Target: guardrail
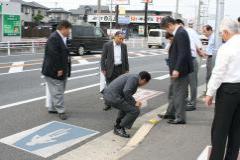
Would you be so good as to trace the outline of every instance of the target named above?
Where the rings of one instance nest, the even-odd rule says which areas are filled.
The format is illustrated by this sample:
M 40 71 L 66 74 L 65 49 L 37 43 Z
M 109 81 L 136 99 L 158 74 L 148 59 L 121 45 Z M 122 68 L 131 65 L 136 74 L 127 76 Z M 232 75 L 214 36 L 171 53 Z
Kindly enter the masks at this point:
M 32 54 L 43 53 L 44 48 L 46 44 L 46 41 L 24 41 L 20 42 L 0 42 L 0 56 L 8 56 L 21 54 L 25 53 L 26 54 Z

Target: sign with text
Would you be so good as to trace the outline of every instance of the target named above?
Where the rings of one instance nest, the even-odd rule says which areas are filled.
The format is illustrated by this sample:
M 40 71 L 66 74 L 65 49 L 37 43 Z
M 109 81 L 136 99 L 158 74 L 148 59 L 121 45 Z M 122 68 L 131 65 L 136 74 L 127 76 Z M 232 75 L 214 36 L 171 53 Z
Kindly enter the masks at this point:
M 6 36 L 20 36 L 21 34 L 21 20 L 20 15 L 3 15 L 3 35 Z
M 126 16 L 124 17 L 128 17 L 130 21 L 130 23 L 144 23 L 144 16 Z M 162 18 L 164 17 L 160 16 L 148 16 L 148 23 L 160 23 Z M 111 16 L 109 15 L 100 15 L 99 18 L 100 16 L 100 21 L 103 22 L 111 22 Z M 88 18 L 88 22 L 98 22 L 98 16 L 96 15 L 89 15 Z M 115 22 L 115 16 L 112 16 L 112 22 Z
M 2 14 L 2 4 L 0 2 L 0 14 Z

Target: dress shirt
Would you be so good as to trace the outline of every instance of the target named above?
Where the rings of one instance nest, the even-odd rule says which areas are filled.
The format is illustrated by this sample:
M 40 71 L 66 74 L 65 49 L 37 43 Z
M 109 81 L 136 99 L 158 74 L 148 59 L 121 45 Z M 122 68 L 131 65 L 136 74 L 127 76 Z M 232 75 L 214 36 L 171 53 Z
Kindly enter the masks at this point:
M 176 33 L 180 26 L 180 25 L 174 28 L 176 29 L 173 31 L 173 32 L 174 37 Z
M 214 95 L 219 87 L 220 87 L 222 83 L 240 83 L 240 71 L 239 67 L 240 59 L 240 46 L 239 48 L 240 40 L 240 35 L 235 35 L 224 44 L 221 46 L 217 54 L 217 56 L 215 66 L 212 72 L 212 75 L 208 84 L 208 88 L 207 95 L 210 96 L 214 96 Z
M 57 32 L 61 37 L 65 45 L 66 47 L 67 45 L 67 37 L 64 37 L 60 31 L 58 29 Z
M 202 47 L 199 35 L 198 34 L 194 29 L 190 28 L 185 28 L 189 36 L 190 40 L 190 45 L 191 49 L 192 57 L 196 58 L 197 56 L 197 48 L 202 48 Z
M 206 54 L 209 55 L 213 55 L 215 52 L 216 47 L 215 44 L 215 40 L 214 36 L 215 38 L 214 33 L 212 33 L 208 39 L 208 44 L 206 50 Z
M 121 45 L 119 45 L 114 42 L 113 41 L 114 47 L 114 63 L 115 65 L 119 65 L 122 64 L 122 56 L 121 49 Z

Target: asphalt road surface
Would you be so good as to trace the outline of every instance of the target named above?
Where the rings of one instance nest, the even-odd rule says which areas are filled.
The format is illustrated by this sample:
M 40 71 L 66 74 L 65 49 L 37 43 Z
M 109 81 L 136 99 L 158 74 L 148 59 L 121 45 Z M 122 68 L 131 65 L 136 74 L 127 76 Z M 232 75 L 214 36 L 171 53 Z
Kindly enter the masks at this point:
M 0 131 L 0 139 L 19 133 L 50 122 L 55 121 L 61 122 L 57 116 L 48 114 L 45 105 L 45 88 L 41 84 L 45 82 L 41 78 L 40 70 L 42 62 L 42 54 L 36 55 L 27 55 L 7 57 L 1 57 L 0 60 Z M 101 55 L 97 54 L 95 55 L 88 55 L 81 57 L 73 57 L 73 67 L 72 76 L 69 80 L 67 86 L 67 92 L 65 98 L 66 107 L 69 118 L 65 123 L 85 128 L 99 132 L 99 134 L 92 136 L 49 157 L 45 158 L 36 155 L 6 144 L 0 143 L 0 160 L 34 160 L 53 159 L 83 145 L 112 130 L 114 121 L 118 111 L 114 109 L 107 112 L 102 111 L 104 106 L 99 91 L 99 61 Z M 151 72 L 153 79 L 145 89 L 153 91 L 160 91 L 164 93 L 149 100 L 147 105 L 148 106 L 142 109 L 142 115 L 166 103 L 167 103 L 167 94 L 169 82 L 168 73 L 168 69 L 165 63 L 165 59 L 167 55 L 162 49 L 134 48 L 132 47 L 129 51 L 130 65 L 130 73 L 137 73 L 143 70 Z M 200 69 L 200 85 L 204 83 L 205 71 L 203 62 Z

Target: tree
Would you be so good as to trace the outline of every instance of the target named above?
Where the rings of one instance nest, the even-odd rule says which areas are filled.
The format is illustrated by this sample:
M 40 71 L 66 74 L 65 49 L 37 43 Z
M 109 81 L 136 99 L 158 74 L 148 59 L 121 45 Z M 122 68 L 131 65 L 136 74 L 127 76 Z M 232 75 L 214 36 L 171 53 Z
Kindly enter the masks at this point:
M 34 21 L 38 23 L 42 21 L 44 17 L 43 15 L 39 14 L 37 14 L 37 15 L 33 17 Z

